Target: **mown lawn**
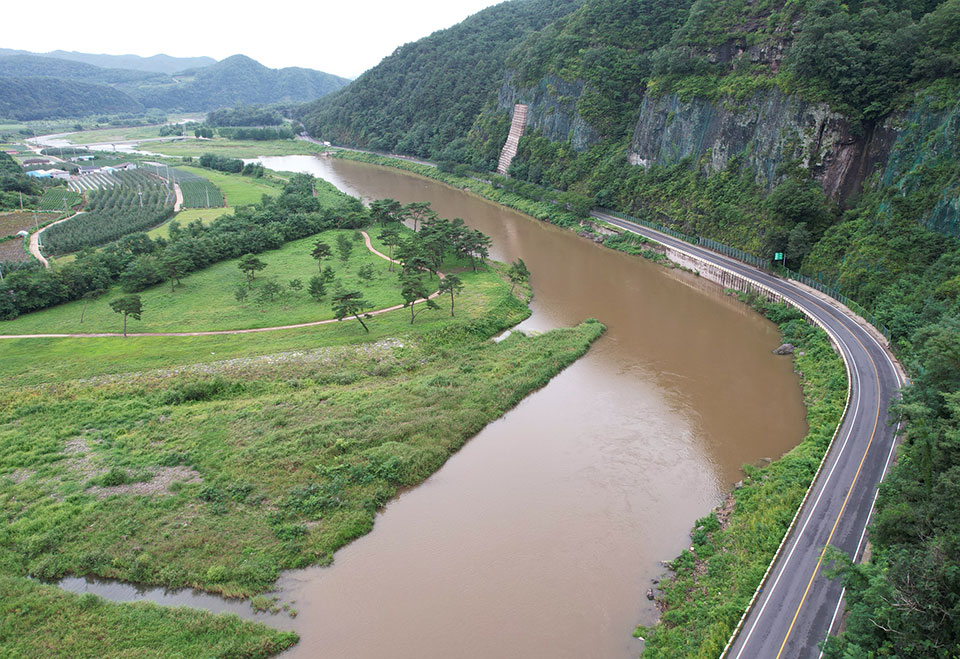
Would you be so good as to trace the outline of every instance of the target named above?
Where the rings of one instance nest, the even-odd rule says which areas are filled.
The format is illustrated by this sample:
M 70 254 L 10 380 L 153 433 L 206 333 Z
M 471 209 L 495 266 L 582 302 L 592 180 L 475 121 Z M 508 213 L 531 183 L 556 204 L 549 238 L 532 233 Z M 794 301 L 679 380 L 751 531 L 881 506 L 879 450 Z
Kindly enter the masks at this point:
M 203 168 L 178 165 L 178 168 L 208 179 L 222 191 L 225 202 L 228 206 L 235 206 L 258 203 L 264 194 L 273 195 L 279 194 L 280 190 L 277 186 L 270 184 L 264 179 L 258 179 L 247 176 L 219 172 Z
M 126 141 L 159 137 L 159 126 L 137 126 L 133 127 L 123 127 L 82 131 L 68 134 L 65 138 L 74 144 L 81 145 L 104 142 L 121 141 Z
M 347 289 L 362 291 L 372 310 L 403 304 L 397 273 L 388 271 L 389 262 L 367 250 L 358 232 L 333 230 L 291 242 L 278 249 L 256 255 L 267 265 L 250 283 L 237 267 L 238 259 L 224 261 L 184 277 L 180 286 L 171 292 L 169 283 L 159 284 L 139 293 L 144 308 L 141 320 L 128 319 L 127 332 L 185 332 L 290 325 L 334 318 L 330 300 L 337 281 Z M 79 300 L 21 316 L 13 320 L 0 322 L 0 334 L 21 334 L 118 332 L 122 330 L 122 318 L 110 308 L 110 302 L 124 294 L 120 286 L 113 286 L 100 298 L 86 304 Z M 323 260 L 324 267 L 331 266 L 336 278 L 327 287 L 327 295 L 319 302 L 314 301 L 307 290 L 310 278 L 318 273 L 317 262 L 309 255 L 316 240 L 323 240 L 336 252 L 338 235 L 346 236 L 354 248 L 346 264 L 336 256 Z M 282 291 L 273 300 L 261 303 L 257 297 L 267 282 L 276 283 Z M 360 271 L 365 265 L 373 268 L 373 278 L 368 281 L 360 279 Z M 241 302 L 235 296 L 238 287 L 247 290 L 247 298 Z M 468 288 L 475 273 L 465 272 L 462 277 Z M 302 288 L 294 291 L 289 284 L 292 279 L 300 279 Z M 438 281 L 435 277 L 429 284 L 435 287 Z M 82 324 L 79 317 L 85 305 Z
M 183 227 L 194 221 L 199 220 L 205 225 L 223 215 L 231 214 L 233 210 L 232 206 L 215 208 L 185 209 L 163 224 L 147 232 L 153 240 L 159 237 L 168 238 L 170 223 L 176 221 Z
M 256 257 L 267 264 L 250 285 L 237 266 L 238 259 L 224 261 L 184 277 L 181 286 L 172 292 L 169 283 L 159 284 L 139 293 L 144 306 L 141 321 L 128 319 L 128 332 L 176 331 L 181 332 L 278 326 L 334 318 L 330 298 L 335 284 L 328 284 L 328 295 L 319 303 L 312 299 L 307 290 L 310 277 L 319 273 L 317 263 L 310 255 L 314 242 L 322 239 L 336 252 L 338 234 L 348 237 L 354 248 L 346 264 L 336 256 L 324 260 L 323 266 L 331 265 L 337 281 L 350 290 L 362 290 L 371 310 L 402 304 L 397 274 L 388 272 L 389 262 L 368 251 L 356 232 L 334 230 L 288 243 L 278 249 L 262 253 Z M 122 318 L 112 311 L 109 302 L 124 294 L 119 286 L 114 286 L 100 298 L 87 304 L 80 323 L 84 301 L 80 300 L 22 316 L 10 321 L 0 322 L 0 334 L 67 333 L 117 332 L 122 329 Z M 257 301 L 258 294 L 267 282 L 274 282 L 283 290 L 273 301 L 261 303 Z M 368 265 L 373 268 L 374 276 L 370 281 L 362 281 L 359 276 L 360 269 Z M 242 303 L 234 296 L 238 288 L 247 289 L 248 297 Z M 289 281 L 299 279 L 303 287 L 298 292 L 290 288 Z M 470 285 L 471 273 L 464 275 L 466 286 Z

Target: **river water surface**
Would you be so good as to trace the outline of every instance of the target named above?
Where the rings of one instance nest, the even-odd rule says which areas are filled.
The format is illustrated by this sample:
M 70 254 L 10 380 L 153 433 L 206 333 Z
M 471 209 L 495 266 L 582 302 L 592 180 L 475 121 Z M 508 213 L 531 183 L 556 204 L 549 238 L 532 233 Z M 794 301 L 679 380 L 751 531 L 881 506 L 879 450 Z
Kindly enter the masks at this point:
M 542 331 L 596 317 L 609 328 L 588 354 L 471 441 L 429 480 L 390 503 L 378 517 L 373 532 L 336 553 L 334 566 L 287 573 L 279 583 L 284 599 L 294 598 L 299 614 L 292 625 L 302 637 L 290 657 L 635 657 L 642 645 L 630 636 L 634 624 L 653 621 L 656 613 L 643 594 L 662 570 L 658 562 L 674 557 L 687 543 L 692 521 L 708 512 L 741 475 L 741 464 L 777 457 L 799 442 L 806 430 L 801 391 L 790 359 L 770 354 L 779 343 L 776 328 L 710 283 L 593 244 L 573 234 L 443 185 L 391 169 L 336 159 L 295 156 L 259 159 L 272 170 L 309 172 L 367 200 L 388 197 L 406 203 L 427 200 L 442 217 L 459 217 L 493 238 L 492 257 L 505 262 L 522 256 L 532 273 L 533 315 L 520 327 Z
M 522 256 L 532 273 L 533 315 L 520 326 L 527 330 L 545 330 L 597 318 L 609 328 L 584 357 L 476 436 L 427 481 L 390 502 L 377 518 L 373 532 L 337 552 L 333 566 L 286 572 L 278 582 L 280 601 L 294 600 L 298 617 L 257 615 L 268 624 L 297 630 L 302 640 L 283 657 L 372 658 L 636 657 L 643 646 L 630 635 L 636 623 L 653 623 L 656 612 L 644 593 L 663 571 L 658 561 L 671 559 L 686 545 L 693 520 L 709 512 L 741 476 L 741 465 L 777 457 L 799 442 L 806 430 L 801 391 L 790 358 L 770 354 L 778 344 L 777 328 L 707 281 L 598 246 L 575 235 L 433 181 L 389 169 L 350 161 L 306 156 L 260 158 L 268 169 L 309 172 L 367 200 L 389 197 L 405 203 L 427 200 L 442 217 L 460 217 L 493 238 L 492 258 L 507 262 Z M 142 592 L 123 584 L 104 585 L 76 579 L 61 584 L 75 591 L 91 590 L 116 599 L 147 598 L 164 603 L 200 606 L 252 617 L 246 605 L 209 604 L 210 596 Z

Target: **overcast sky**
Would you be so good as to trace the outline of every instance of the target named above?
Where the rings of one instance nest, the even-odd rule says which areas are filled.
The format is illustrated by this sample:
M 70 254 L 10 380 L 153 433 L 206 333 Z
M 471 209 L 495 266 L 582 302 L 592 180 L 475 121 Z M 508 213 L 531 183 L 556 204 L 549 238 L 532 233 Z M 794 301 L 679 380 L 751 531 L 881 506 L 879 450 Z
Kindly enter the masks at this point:
M 353 78 L 375 65 L 397 47 L 454 24 L 488 6 L 496 4 L 501 0 L 328 0 L 248 3 L 172 0 L 156 3 L 104 0 L 88 3 L 59 0 L 5 3 L 1 47 L 46 52 L 58 49 L 92 53 L 150 55 L 161 53 L 180 57 L 209 56 L 219 60 L 234 54 L 243 53 L 272 68 L 299 66 Z

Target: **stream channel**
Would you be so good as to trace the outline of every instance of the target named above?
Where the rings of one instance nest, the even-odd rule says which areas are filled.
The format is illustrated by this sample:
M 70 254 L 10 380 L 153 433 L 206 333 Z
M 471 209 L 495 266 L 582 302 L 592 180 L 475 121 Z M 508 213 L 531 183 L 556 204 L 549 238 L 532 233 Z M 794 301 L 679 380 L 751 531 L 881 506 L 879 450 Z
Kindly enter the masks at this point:
M 364 200 L 390 197 L 402 202 L 429 201 L 441 217 L 459 217 L 493 238 L 492 258 L 506 262 L 522 257 L 532 273 L 533 315 L 519 327 L 530 332 L 572 325 L 594 316 L 609 329 L 585 356 L 472 439 L 431 478 L 389 503 L 378 515 L 373 532 L 336 552 L 334 566 L 284 572 L 277 585 L 280 602 L 294 601 L 298 616 L 253 614 L 246 604 L 188 592 L 174 593 L 72 579 L 61 584 L 73 591 L 93 591 L 112 599 L 141 599 L 228 611 L 300 633 L 301 641 L 283 657 L 636 657 L 643 646 L 630 636 L 635 624 L 655 621 L 656 607 L 643 596 L 663 570 L 659 561 L 672 559 L 686 545 L 693 520 L 708 513 L 741 476 L 741 465 L 778 457 L 801 441 L 806 429 L 802 393 L 790 358 L 771 355 L 779 340 L 777 328 L 710 282 L 593 244 L 573 234 L 436 182 L 395 170 L 344 160 L 306 156 L 259 158 L 271 170 L 309 172 Z

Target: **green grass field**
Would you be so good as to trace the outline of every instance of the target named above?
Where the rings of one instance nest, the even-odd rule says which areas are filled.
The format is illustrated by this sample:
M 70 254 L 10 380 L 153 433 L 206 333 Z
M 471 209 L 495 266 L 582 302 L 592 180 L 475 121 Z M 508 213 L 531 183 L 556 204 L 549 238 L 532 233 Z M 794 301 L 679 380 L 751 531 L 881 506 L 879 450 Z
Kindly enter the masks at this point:
M 125 127 L 90 130 L 68 134 L 65 138 L 74 144 L 80 145 L 103 142 L 126 141 L 159 137 L 159 126 L 139 126 L 137 127 Z
M 144 308 L 142 321 L 130 320 L 127 328 L 131 332 L 175 331 L 179 332 L 278 326 L 333 318 L 329 296 L 319 304 L 310 299 L 306 289 L 310 277 L 318 273 L 317 262 L 309 255 L 314 243 L 320 237 L 336 250 L 336 236 L 341 233 L 352 238 L 353 231 L 329 231 L 315 236 L 291 242 L 279 249 L 257 255 L 268 267 L 257 275 L 248 299 L 240 304 L 233 295 L 238 287 L 245 286 L 244 277 L 237 267 L 237 260 L 225 261 L 185 277 L 176 292 L 171 292 L 169 284 L 160 284 L 140 293 Z M 77 301 L 25 315 L 11 321 L 0 322 L 0 334 L 117 332 L 121 329 L 121 318 L 110 309 L 109 301 L 124 294 L 115 286 L 99 299 L 86 305 L 82 325 L 79 318 L 84 301 Z M 337 257 L 326 259 L 323 264 L 332 266 L 338 280 L 351 290 L 362 290 L 373 310 L 402 303 L 396 273 L 388 272 L 388 262 L 368 251 L 362 241 L 357 241 L 346 267 Z M 260 306 L 255 300 L 259 289 L 270 280 L 282 286 L 283 292 L 275 301 Z M 358 270 L 368 264 L 374 268 L 375 276 L 369 283 L 360 282 Z M 294 292 L 287 284 L 292 279 L 300 279 L 304 289 Z M 468 287 L 473 273 L 464 273 L 463 277 Z
M 197 157 L 207 153 L 236 158 L 254 158 L 260 156 L 283 155 L 307 155 L 322 152 L 324 147 L 301 140 L 256 141 L 248 140 L 231 140 L 218 138 L 195 141 L 152 143 L 143 146 L 146 150 L 171 156 L 188 156 Z
M 325 348 L 325 332 L 317 332 L 295 352 L 94 381 L 18 389 L 0 400 L 0 472 L 12 477 L 0 480 L 0 504 L 10 522 L 0 546 L 0 566 L 8 574 L 55 578 L 67 572 L 179 587 L 190 585 L 234 595 L 250 595 L 270 588 L 280 569 L 327 561 L 338 547 L 370 530 L 375 512 L 401 488 L 416 484 L 440 466 L 463 442 L 583 353 L 603 329 L 597 322 L 533 337 L 518 335 L 498 344 L 483 339 L 529 314 L 501 279 L 466 314 L 438 325 L 407 326 L 374 343 L 353 323 L 354 338 L 364 342 Z M 142 483 L 135 495 L 122 485 Z M 116 338 L 114 345 L 129 349 L 129 342 Z M 98 358 L 75 341 L 84 349 L 88 363 Z
M 110 604 L 25 580 L 24 575 L 53 579 L 67 573 L 176 587 L 192 586 L 244 597 L 268 590 L 282 569 L 329 562 L 335 550 L 371 529 L 376 511 L 398 492 L 423 480 L 473 435 L 582 354 L 604 329 L 598 322 L 530 337 L 517 334 L 498 344 L 485 339 L 530 315 L 527 307 L 512 294 L 497 265 L 470 274 L 453 319 L 445 307 L 410 326 L 406 309 L 370 319 L 370 335 L 352 320 L 320 327 L 239 336 L 0 340 L 5 373 L 0 400 L 0 507 L 9 522 L 0 538 L 0 603 L 9 633 L 0 635 L 0 653 L 28 655 L 101 656 L 270 656 L 295 640 L 294 636 L 194 610 Z
M 192 166 L 178 166 L 178 169 L 203 177 L 210 181 L 221 190 L 226 204 L 230 206 L 236 206 L 260 202 L 263 194 L 274 195 L 279 193 L 279 187 L 267 182 L 270 179 L 258 179 L 237 174 L 229 174 Z
M 176 221 L 183 227 L 196 220 L 200 220 L 204 225 L 208 224 L 220 216 L 232 213 L 233 207 L 221 207 L 217 208 L 190 208 L 183 210 L 168 221 L 146 233 L 152 238 L 162 237 L 165 238 L 169 237 L 169 228 L 171 222 Z

